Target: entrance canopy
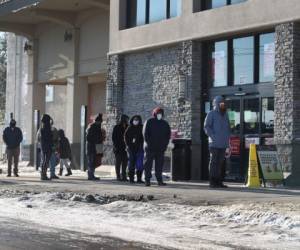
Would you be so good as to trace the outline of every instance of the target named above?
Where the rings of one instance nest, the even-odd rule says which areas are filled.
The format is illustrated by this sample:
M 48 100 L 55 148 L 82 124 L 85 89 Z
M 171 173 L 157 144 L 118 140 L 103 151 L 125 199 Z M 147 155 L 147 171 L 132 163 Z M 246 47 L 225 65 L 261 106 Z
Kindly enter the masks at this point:
M 76 26 L 78 12 L 80 12 L 91 9 L 96 7 L 107 10 L 109 9 L 109 0 L 80 0 L 76 1 L 72 0 L 21 0 L 23 1 L 15 0 L 0 0 L 0 31 L 11 32 L 30 38 L 34 38 L 35 36 L 36 25 L 43 22 L 49 21 L 64 25 L 70 28 L 75 28 Z

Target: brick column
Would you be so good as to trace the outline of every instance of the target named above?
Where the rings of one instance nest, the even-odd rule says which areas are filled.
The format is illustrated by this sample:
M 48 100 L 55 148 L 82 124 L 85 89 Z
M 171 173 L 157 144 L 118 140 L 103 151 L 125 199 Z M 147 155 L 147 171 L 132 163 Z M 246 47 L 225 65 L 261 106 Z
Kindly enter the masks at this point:
M 300 112 L 300 23 L 288 23 L 279 25 L 276 28 L 276 54 L 275 69 L 276 73 L 275 88 L 275 142 L 276 142 L 280 158 L 285 172 L 289 174 L 286 180 L 286 184 L 290 186 L 300 185 Z
M 113 127 L 115 126 L 119 118 L 123 111 L 123 93 L 124 79 L 123 81 L 124 75 L 124 59 L 122 55 L 111 55 L 108 59 L 108 72 L 106 88 L 107 95 L 106 106 L 106 112 L 107 118 L 105 123 L 105 127 L 107 135 L 105 151 L 104 162 L 107 164 L 114 164 L 114 158 L 112 148 L 112 139 L 111 141 Z
M 187 95 L 185 101 L 178 101 L 178 105 L 179 127 L 180 131 L 185 131 L 185 137 L 192 139 L 192 144 L 191 175 L 193 180 L 201 180 L 201 132 L 202 128 L 201 119 L 201 43 L 193 41 L 187 41 L 182 43 L 182 47 L 180 64 L 179 69 L 187 78 Z

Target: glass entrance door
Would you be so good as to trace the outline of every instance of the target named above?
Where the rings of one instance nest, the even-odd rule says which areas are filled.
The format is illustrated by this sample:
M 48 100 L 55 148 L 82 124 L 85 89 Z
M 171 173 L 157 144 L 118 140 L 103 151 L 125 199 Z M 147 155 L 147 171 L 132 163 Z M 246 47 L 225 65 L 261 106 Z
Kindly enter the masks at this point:
M 241 97 L 226 97 L 228 115 L 230 123 L 231 131 L 230 146 L 231 144 L 232 153 L 230 158 L 226 160 L 226 178 L 229 180 L 243 181 L 246 175 L 248 165 L 249 149 L 250 144 L 272 144 L 274 119 L 274 98 L 262 98 L 258 96 L 245 96 Z

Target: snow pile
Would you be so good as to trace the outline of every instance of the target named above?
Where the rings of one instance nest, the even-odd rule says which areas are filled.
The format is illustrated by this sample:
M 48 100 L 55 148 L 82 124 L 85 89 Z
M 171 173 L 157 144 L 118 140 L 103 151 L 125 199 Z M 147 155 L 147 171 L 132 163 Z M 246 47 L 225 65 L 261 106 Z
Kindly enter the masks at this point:
M 286 204 L 281 206 L 274 204 L 257 204 L 221 206 L 214 205 L 202 206 L 194 206 L 170 204 L 155 204 L 148 202 L 140 202 L 124 200 L 107 202 L 102 204 L 95 202 L 85 202 L 62 198 L 56 193 L 43 193 L 39 194 L 27 194 L 13 198 L 0 198 L 0 216 L 33 222 L 46 227 L 70 230 L 97 235 L 115 237 L 129 241 L 136 241 L 179 249 L 228 249 L 244 247 L 263 249 L 300 249 L 300 205 Z

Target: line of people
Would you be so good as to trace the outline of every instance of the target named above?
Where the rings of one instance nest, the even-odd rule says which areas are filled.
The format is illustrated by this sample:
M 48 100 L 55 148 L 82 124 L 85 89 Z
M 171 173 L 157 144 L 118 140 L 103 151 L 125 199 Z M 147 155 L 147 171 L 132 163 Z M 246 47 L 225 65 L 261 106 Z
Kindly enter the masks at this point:
M 147 186 L 151 185 L 152 172 L 153 162 L 155 162 L 155 173 L 158 185 L 166 185 L 163 181 L 162 174 L 164 162 L 164 155 L 170 140 L 171 132 L 168 122 L 164 120 L 164 110 L 160 108 L 153 109 L 153 117 L 147 120 L 145 124 L 143 125 L 141 116 L 135 115 L 129 120 L 128 115 L 122 115 L 118 124 L 113 129 L 112 135 L 113 149 L 115 157 L 115 167 L 116 177 L 118 181 L 128 181 L 127 176 L 127 168 L 129 164 L 128 174 L 130 183 L 135 183 L 135 174 L 137 177 L 137 183 L 143 183 Z M 90 124 L 87 130 L 87 144 L 88 166 L 88 180 L 99 180 L 99 177 L 94 176 L 96 165 L 97 157 L 103 157 L 103 145 L 105 138 L 105 131 L 101 128 L 102 120 L 102 114 L 99 114 L 95 119 L 94 123 Z M 143 173 L 145 170 L 145 182 L 142 179 Z
M 165 185 L 162 178 L 162 173 L 164 161 L 164 155 L 170 140 L 171 131 L 168 122 L 164 120 L 164 110 L 160 108 L 153 109 L 153 117 L 147 120 L 143 126 L 141 115 L 135 115 L 129 120 L 128 116 L 122 115 L 119 123 L 113 128 L 112 139 L 115 158 L 115 166 L 116 176 L 118 181 L 128 181 L 127 176 L 127 166 L 129 165 L 128 174 L 130 183 L 135 183 L 135 173 L 137 177 L 137 183 L 144 183 L 142 179 L 143 172 L 145 171 L 145 185 L 150 187 L 150 181 L 152 177 L 152 172 L 153 162 L 155 162 L 155 174 L 159 185 Z M 209 167 L 210 179 L 210 187 L 226 187 L 223 183 L 224 176 L 222 173 L 222 167 L 226 156 L 230 155 L 230 147 L 229 143 L 230 133 L 230 126 L 225 103 L 224 98 L 217 96 L 214 101 L 214 109 L 208 113 L 204 123 L 204 129 L 209 139 L 210 159 Z M 66 176 L 72 175 L 70 163 L 72 162 L 72 156 L 70 144 L 63 130 L 58 130 L 54 127 L 53 120 L 49 115 L 44 114 L 41 120 L 41 127 L 37 134 L 37 142 L 41 151 L 42 158 L 41 171 L 41 180 L 58 179 L 55 173 L 55 168 L 60 161 L 60 166 L 59 175 L 62 175 L 64 165 L 67 170 Z M 88 166 L 88 180 L 100 180 L 95 175 L 96 166 L 101 165 L 101 161 L 104 154 L 104 142 L 106 138 L 106 133 L 102 126 L 103 119 L 100 113 L 95 119 L 93 123 L 88 126 L 86 133 Z M 18 165 L 20 153 L 20 145 L 23 139 L 22 130 L 16 126 L 16 121 L 12 119 L 9 126 L 3 132 L 3 140 L 6 145 L 6 151 L 8 159 L 8 169 L 7 176 L 11 178 L 12 170 L 12 164 L 14 161 L 14 176 L 18 177 Z M 47 177 L 47 170 L 50 163 L 50 178 Z

